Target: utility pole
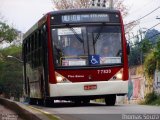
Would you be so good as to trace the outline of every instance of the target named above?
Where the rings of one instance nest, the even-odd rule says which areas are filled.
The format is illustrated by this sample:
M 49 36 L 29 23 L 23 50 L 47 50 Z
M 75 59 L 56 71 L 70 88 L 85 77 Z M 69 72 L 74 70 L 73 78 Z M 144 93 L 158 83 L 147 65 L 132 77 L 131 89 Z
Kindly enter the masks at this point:
M 92 7 L 105 8 L 106 6 L 106 0 L 92 0 Z
M 97 7 L 100 7 L 101 3 L 101 2 L 102 1 L 98 0 L 97 5 Z
M 142 66 L 143 60 L 143 54 L 142 49 L 141 47 L 140 56 L 140 63 Z M 139 36 L 140 35 L 139 39 L 140 37 L 139 42 L 139 43 L 142 42 L 142 32 L 140 27 L 138 28 L 140 28 L 138 32 Z
M 109 3 L 109 8 L 112 9 L 113 9 L 113 0 L 110 0 Z

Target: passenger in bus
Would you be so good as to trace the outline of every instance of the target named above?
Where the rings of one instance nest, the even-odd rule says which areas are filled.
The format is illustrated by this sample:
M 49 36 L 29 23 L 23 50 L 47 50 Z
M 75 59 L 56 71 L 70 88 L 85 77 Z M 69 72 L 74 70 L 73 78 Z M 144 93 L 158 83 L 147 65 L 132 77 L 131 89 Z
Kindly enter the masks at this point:
M 78 44 L 78 41 L 74 40 L 72 41 L 71 42 L 70 46 L 67 46 L 64 50 L 64 55 L 69 56 L 77 56 L 85 54 L 84 53 L 81 47 L 79 46 L 82 44 Z
M 113 57 L 113 55 L 109 47 L 110 46 L 103 46 L 101 51 L 100 56 L 105 57 Z

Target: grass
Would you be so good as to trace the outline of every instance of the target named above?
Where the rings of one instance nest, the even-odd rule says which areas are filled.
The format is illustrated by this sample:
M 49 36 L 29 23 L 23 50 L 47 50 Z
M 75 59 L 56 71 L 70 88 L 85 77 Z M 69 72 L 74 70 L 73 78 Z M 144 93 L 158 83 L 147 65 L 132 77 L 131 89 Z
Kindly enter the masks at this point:
M 104 103 L 106 101 L 103 99 L 96 99 L 95 102 Z
M 155 105 L 160 106 L 160 96 L 153 92 L 151 93 L 150 93 L 145 96 L 145 100 L 139 104 L 151 105 Z

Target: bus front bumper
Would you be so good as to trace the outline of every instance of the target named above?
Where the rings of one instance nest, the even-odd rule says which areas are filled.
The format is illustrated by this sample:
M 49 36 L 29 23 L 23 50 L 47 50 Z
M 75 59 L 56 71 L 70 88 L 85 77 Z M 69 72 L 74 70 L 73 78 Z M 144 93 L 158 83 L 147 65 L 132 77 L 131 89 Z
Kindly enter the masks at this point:
M 91 96 L 98 95 L 99 95 L 118 94 L 124 94 L 128 93 L 128 81 L 124 81 L 120 80 L 118 81 L 108 81 L 92 82 L 87 82 L 71 83 L 64 83 L 50 84 L 50 97 L 58 97 L 75 96 L 88 96 L 93 95 Z

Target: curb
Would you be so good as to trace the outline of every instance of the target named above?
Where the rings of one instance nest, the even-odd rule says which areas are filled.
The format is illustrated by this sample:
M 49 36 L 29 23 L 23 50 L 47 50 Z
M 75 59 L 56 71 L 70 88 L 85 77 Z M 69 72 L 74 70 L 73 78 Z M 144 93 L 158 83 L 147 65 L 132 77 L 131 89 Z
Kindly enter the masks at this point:
M 28 109 L 30 108 L 26 106 L 21 103 L 20 103 L 13 101 L 12 101 L 8 99 L 2 98 L 0 96 L 0 104 L 1 104 L 10 109 L 16 112 L 20 117 L 21 118 L 25 120 L 51 120 L 46 116 L 41 113 L 41 112 L 33 110 L 34 109 Z

